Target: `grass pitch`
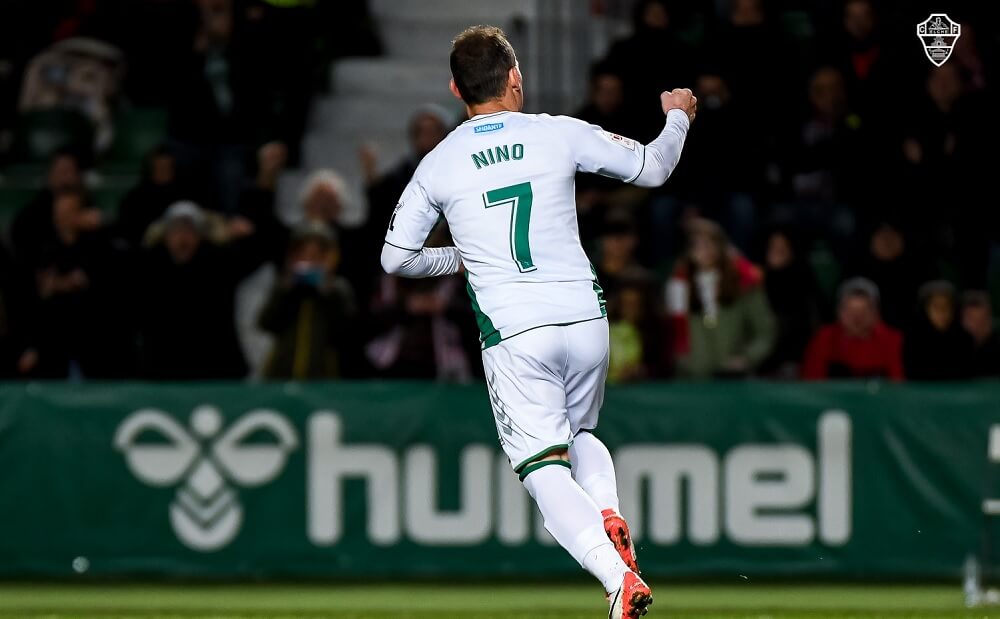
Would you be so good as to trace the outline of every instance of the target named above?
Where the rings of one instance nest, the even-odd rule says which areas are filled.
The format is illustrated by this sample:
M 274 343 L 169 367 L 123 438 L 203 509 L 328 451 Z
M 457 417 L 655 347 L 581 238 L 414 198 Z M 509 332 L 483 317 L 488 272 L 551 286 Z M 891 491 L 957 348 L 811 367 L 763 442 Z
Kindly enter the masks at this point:
M 598 587 L 578 585 L 460 585 L 450 586 L 419 584 L 399 585 L 294 585 L 272 584 L 223 585 L 37 585 L 0 583 L 0 617 L 36 618 L 160 618 L 206 619 L 331 617 L 341 619 L 603 619 L 608 613 Z M 1000 617 L 1000 610 L 989 609 L 965 610 L 959 586 L 817 586 L 760 584 L 748 582 L 735 586 L 707 585 L 653 585 L 655 601 L 647 618 L 666 617 L 781 619 L 789 618 L 912 617 L 948 619 L 954 617 Z

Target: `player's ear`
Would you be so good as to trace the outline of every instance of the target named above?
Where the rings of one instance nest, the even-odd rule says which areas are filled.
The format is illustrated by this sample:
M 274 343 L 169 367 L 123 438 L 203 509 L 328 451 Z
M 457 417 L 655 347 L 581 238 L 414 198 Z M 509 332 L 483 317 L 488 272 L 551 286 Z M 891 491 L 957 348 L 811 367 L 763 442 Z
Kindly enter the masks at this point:
M 523 78 L 518 66 L 516 64 L 509 70 L 508 81 L 508 86 L 514 90 L 521 90 Z
M 460 100 L 462 100 L 461 94 L 453 78 L 449 82 L 449 90 L 454 96 Z

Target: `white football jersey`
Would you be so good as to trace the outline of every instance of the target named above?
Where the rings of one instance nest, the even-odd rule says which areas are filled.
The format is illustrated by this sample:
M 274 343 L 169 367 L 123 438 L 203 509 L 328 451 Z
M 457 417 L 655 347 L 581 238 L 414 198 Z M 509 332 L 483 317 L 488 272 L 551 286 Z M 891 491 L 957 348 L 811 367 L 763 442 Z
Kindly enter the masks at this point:
M 397 205 L 386 236 L 386 243 L 407 250 L 419 251 L 441 215 L 445 218 L 467 272 L 468 290 L 478 322 L 484 349 L 533 328 L 597 319 L 606 315 L 602 291 L 580 241 L 575 200 L 575 173 L 591 172 L 629 182 L 638 177 L 644 164 L 644 145 L 569 117 L 502 112 L 477 116 L 460 125 L 423 159 Z

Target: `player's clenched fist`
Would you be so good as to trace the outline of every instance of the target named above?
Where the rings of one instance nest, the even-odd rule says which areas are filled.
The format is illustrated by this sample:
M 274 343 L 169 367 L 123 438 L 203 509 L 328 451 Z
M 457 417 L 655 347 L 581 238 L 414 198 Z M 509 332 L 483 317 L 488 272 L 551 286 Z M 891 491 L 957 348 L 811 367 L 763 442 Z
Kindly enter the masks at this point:
M 686 88 L 679 88 L 671 91 L 666 91 L 660 94 L 661 103 L 664 114 L 666 114 L 672 109 L 678 109 L 683 111 L 687 114 L 689 121 L 693 121 L 696 115 L 697 99 L 693 94 L 691 90 Z

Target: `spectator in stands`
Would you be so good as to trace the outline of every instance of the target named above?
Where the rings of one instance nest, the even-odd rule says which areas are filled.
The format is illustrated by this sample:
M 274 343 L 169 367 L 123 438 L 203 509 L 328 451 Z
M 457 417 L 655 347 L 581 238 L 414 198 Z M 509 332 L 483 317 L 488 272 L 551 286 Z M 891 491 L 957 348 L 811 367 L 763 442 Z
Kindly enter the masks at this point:
M 753 117 L 767 113 L 766 98 L 757 96 L 762 91 L 766 91 L 779 100 L 785 100 L 793 95 L 798 84 L 793 71 L 794 51 L 781 28 L 772 15 L 768 14 L 764 0 L 731 0 L 726 20 L 714 31 L 710 33 L 704 45 L 705 53 L 732 90 L 734 98 Z M 759 58 L 768 58 L 768 62 L 759 62 Z
M 602 235 L 606 210 L 613 209 L 640 211 L 648 196 L 648 191 L 597 174 L 577 173 L 576 178 L 576 201 L 581 240 L 587 248 Z M 599 126 L 606 131 L 632 139 L 643 131 L 642 125 L 632 111 L 626 109 L 626 103 L 623 78 L 614 64 L 606 61 L 600 61 L 591 66 L 587 103 L 573 115 L 578 119 Z M 648 232 L 650 238 L 663 239 L 659 229 L 651 228 Z M 667 208 L 675 206 L 672 200 Z M 653 251 L 659 247 L 650 247 Z
M 577 118 L 598 126 L 607 131 L 631 138 L 641 132 L 640 127 L 625 108 L 623 79 L 610 64 L 602 61 L 594 64 L 591 69 L 587 103 L 573 115 Z M 585 242 L 593 240 L 591 224 L 599 224 L 603 218 L 603 209 L 609 203 L 621 201 L 612 196 L 628 195 L 635 191 L 635 187 L 623 186 L 621 182 L 595 174 L 577 173 L 576 178 L 577 205 L 581 227 L 581 237 Z
M 607 61 L 600 61 L 591 66 L 589 77 L 588 99 L 585 105 L 575 113 L 574 117 L 591 124 L 597 125 L 608 131 L 629 137 L 636 134 L 634 119 L 630 118 L 625 108 L 625 96 L 623 79 Z
M 352 285 L 360 296 L 367 287 L 362 284 L 373 267 L 366 262 L 365 242 L 364 229 L 348 228 L 341 224 L 342 213 L 350 208 L 351 196 L 346 182 L 341 175 L 330 169 L 320 169 L 313 172 L 307 179 L 299 195 L 304 220 L 322 222 L 331 228 L 337 236 L 340 248 L 341 262 L 338 270 Z M 383 225 L 388 226 L 388 218 Z
M 720 222 L 735 245 L 744 251 L 748 251 L 756 221 L 756 200 L 764 188 L 765 168 L 769 157 L 768 148 L 769 138 L 763 133 L 764 124 L 753 121 L 747 107 L 738 102 L 727 79 L 718 71 L 704 71 L 695 81 L 695 92 L 699 101 L 698 121 L 691 129 L 691 135 L 685 145 L 683 163 L 672 177 L 670 187 L 686 196 L 688 201 L 696 205 L 703 216 Z M 668 215 L 672 227 L 676 226 L 678 217 L 676 211 Z
M 479 330 L 465 290 L 467 284 L 460 275 L 417 280 L 383 275 L 368 313 L 368 332 L 375 334 L 365 346 L 365 356 L 375 376 L 389 378 L 433 379 L 455 382 L 465 382 L 476 376 L 482 377 L 482 364 L 473 362 L 480 354 Z M 435 247 L 454 245 L 446 224 L 441 224 L 432 231 L 424 246 Z
M 603 232 L 599 244 L 599 253 L 594 262 L 596 275 L 607 296 L 615 295 L 625 283 L 653 281 L 654 275 L 638 263 L 636 255 L 639 239 L 635 224 L 628 213 L 619 211 L 610 213 L 601 228 Z
M 147 247 L 140 273 L 139 313 L 146 377 L 159 380 L 236 379 L 246 376 L 247 367 L 237 339 L 234 314 L 234 293 L 239 282 L 260 264 L 264 255 L 253 234 L 253 227 L 244 221 L 236 220 L 214 224 L 209 214 L 191 202 L 178 202 L 169 207 L 162 218 L 147 233 Z
M 778 329 L 774 350 L 762 367 L 762 371 L 780 378 L 790 379 L 799 376 L 799 367 L 806 347 L 821 318 L 821 300 L 823 296 L 802 244 L 790 229 L 776 228 L 768 235 L 765 248 L 765 269 L 764 282 L 769 304 L 775 315 Z
M 982 291 L 970 291 L 963 295 L 961 320 L 963 328 L 972 337 L 974 348 L 971 360 L 972 374 L 977 377 L 1000 378 L 1000 336 L 994 328 L 992 306 L 989 295 Z
M 294 229 L 284 274 L 273 290 L 259 320 L 261 328 L 275 336 L 275 342 L 263 372 L 265 377 L 273 379 L 325 379 L 356 375 L 360 370 L 355 354 L 358 310 L 350 283 L 335 274 L 339 253 L 335 233 L 324 223 L 306 220 Z
M 885 219 L 872 229 L 862 250 L 846 265 L 845 275 L 849 277 L 863 277 L 872 281 L 880 291 L 882 319 L 888 324 L 898 329 L 903 328 L 912 315 L 918 287 L 926 278 L 930 269 L 925 264 L 925 259 L 911 251 L 901 225 Z
M 237 212 L 240 192 L 246 171 L 244 160 L 251 146 L 273 139 L 274 105 L 263 81 L 258 78 L 253 62 L 253 53 L 236 35 L 232 0 L 198 0 L 200 24 L 187 57 L 176 63 L 177 82 L 169 108 L 169 133 L 178 162 L 178 173 L 183 182 L 203 188 L 198 194 L 211 196 L 210 205 L 228 213 Z
M 129 248 L 139 249 L 146 231 L 152 223 L 159 219 L 170 205 L 180 200 L 184 193 L 177 178 L 175 157 L 167 145 L 161 145 L 148 154 L 144 163 L 143 175 L 138 185 L 132 189 L 123 197 L 119 209 L 117 224 L 117 233 Z
M 368 268 L 358 269 L 356 284 L 361 299 L 366 300 L 370 297 L 373 284 L 381 273 L 379 255 L 390 217 L 404 190 L 421 160 L 443 140 L 452 124 L 448 111 L 440 106 L 433 104 L 426 104 L 417 109 L 409 119 L 408 132 L 410 151 L 389 171 L 380 175 L 377 171 L 377 153 L 372 145 L 364 145 L 360 151 L 362 170 L 365 180 L 368 209 L 366 221 L 361 233 L 362 255 L 357 256 L 358 262 Z
M 911 380 L 955 380 L 969 378 L 974 347 L 971 335 L 963 329 L 957 315 L 957 294 L 953 285 L 945 281 L 933 281 L 925 284 L 919 289 L 920 311 L 912 326 L 906 331 L 903 348 L 904 365 L 907 378 Z
M 635 138 L 645 143 L 654 138 L 663 129 L 663 119 L 661 110 L 653 104 L 661 92 L 675 88 L 680 84 L 690 83 L 693 71 L 692 62 L 695 56 L 678 35 L 678 27 L 672 7 L 666 0 L 640 0 L 634 4 L 632 35 L 613 44 L 607 57 L 607 62 L 613 71 L 622 76 L 624 84 L 626 103 L 629 115 L 638 124 Z M 669 59 L 663 62 L 649 62 L 652 58 Z
M 883 114 L 889 99 L 885 96 L 890 76 L 887 50 L 883 39 L 876 7 L 872 0 L 847 0 L 843 5 L 841 27 L 823 47 L 823 55 L 829 63 L 839 68 L 846 75 L 851 100 L 869 116 L 868 120 L 875 123 L 875 116 Z
M 803 365 L 802 378 L 809 380 L 816 380 L 832 378 L 887 378 L 898 381 L 904 378 L 902 358 L 902 336 L 898 331 L 882 322 L 879 312 L 879 292 L 877 286 L 869 280 L 859 277 L 843 282 L 838 291 L 838 315 L 837 322 L 822 327 L 813 337 L 807 349 Z
M 319 46 L 327 51 L 332 58 L 352 56 L 376 56 L 381 54 L 383 49 L 378 36 L 378 23 L 371 13 L 368 0 L 345 3 L 304 3 L 315 7 L 315 21 L 324 25 L 320 30 L 321 41 Z
M 369 218 L 382 224 L 386 223 L 395 205 L 421 160 L 443 140 L 452 124 L 448 111 L 437 104 L 426 104 L 419 107 L 410 117 L 407 133 L 411 150 L 389 171 L 380 175 L 377 170 L 378 156 L 374 146 L 367 144 L 360 149 L 360 159 L 369 201 Z
M 656 311 L 651 298 L 649 281 L 627 281 L 622 284 L 608 302 L 609 335 L 610 339 L 610 358 L 608 374 L 608 381 L 614 383 L 632 382 L 657 376 L 660 371 L 659 357 L 662 351 L 662 335 Z
M 106 42 L 95 38 L 69 36 L 67 31 L 64 38 L 33 58 L 26 70 L 20 96 L 20 111 L 26 114 L 22 119 L 30 122 L 25 128 L 29 133 L 26 137 L 30 141 L 33 130 L 58 131 L 64 144 L 71 144 L 86 163 L 91 163 L 92 154 L 103 151 L 112 143 L 114 108 L 119 98 L 125 58 L 121 50 Z M 80 2 L 92 6 L 98 3 Z M 40 121 L 40 125 L 31 126 Z
M 689 249 L 675 269 L 667 287 L 667 302 L 673 328 L 673 341 L 677 375 L 682 377 L 699 378 L 719 377 L 723 378 L 742 377 L 753 373 L 773 350 L 776 334 L 775 320 L 767 302 L 760 269 L 737 252 L 730 244 L 720 226 L 707 220 L 695 220 L 688 228 Z
M 105 231 L 98 228 L 99 218 L 93 216 L 95 211 L 86 207 L 84 195 L 80 191 L 67 190 L 54 194 L 51 225 L 53 237 L 40 243 L 29 267 L 35 279 L 35 295 L 39 300 L 35 318 L 37 325 L 30 345 L 38 351 L 39 361 L 33 374 L 46 378 L 121 378 L 130 375 L 133 368 L 128 314 L 124 305 L 123 267 Z
M 245 188 L 240 199 L 240 214 L 253 224 L 260 243 L 268 252 L 268 257 L 280 267 L 285 261 L 288 247 L 289 231 L 283 222 L 279 220 L 276 211 L 276 193 L 278 180 L 288 161 L 288 150 L 284 143 L 278 142 L 270 142 L 260 147 L 257 152 L 257 172 L 253 185 Z
M 931 70 L 926 81 L 925 96 L 917 101 L 915 114 L 911 116 L 903 130 L 902 153 L 907 163 L 913 168 L 911 177 L 918 178 L 928 175 L 943 181 L 952 180 L 959 162 L 956 157 L 959 143 L 956 131 L 971 128 L 960 122 L 962 112 L 968 113 L 972 110 L 962 108 L 967 106 L 966 87 L 959 68 L 953 64 L 946 64 L 941 67 Z M 924 191 L 939 189 L 930 183 L 923 186 Z
M 60 150 L 55 153 L 50 161 L 44 186 L 29 203 L 20 209 L 11 224 L 10 233 L 12 248 L 16 259 L 21 262 L 30 263 L 36 261 L 38 249 L 42 244 L 55 242 L 56 232 L 53 225 L 53 199 L 56 194 L 62 192 L 83 191 L 83 174 L 77 157 L 72 151 Z M 90 217 L 100 217 L 94 212 L 87 212 Z
M 865 128 L 850 108 L 842 73 L 833 67 L 822 67 L 813 74 L 808 85 L 809 114 L 799 126 L 793 143 L 786 146 L 783 150 L 789 159 L 784 166 L 790 171 L 791 190 L 797 206 L 788 215 L 796 221 L 808 224 L 818 233 L 827 236 L 836 251 L 842 252 L 854 230 L 855 216 L 850 207 L 858 200 L 865 197 L 861 188 L 870 192 L 865 175 L 869 165 L 870 148 L 866 143 Z
M 998 135 L 990 104 L 971 90 L 957 63 L 947 63 L 930 71 L 925 82 L 925 93 L 902 111 L 904 116 L 901 145 L 896 151 L 903 155 L 903 172 L 898 181 L 901 201 L 906 215 L 935 248 L 941 247 L 955 261 L 962 284 L 969 287 L 985 287 L 990 241 L 989 232 L 991 223 L 996 223 L 994 211 L 982 197 L 993 190 L 987 179 L 994 173 L 982 156 L 993 149 Z
M 191 41 L 199 21 L 199 10 L 195 2 L 168 0 L 133 0 L 113 5 L 119 27 L 113 38 L 123 48 L 128 65 L 125 77 L 125 89 L 130 103 L 144 107 L 157 107 L 167 104 L 171 99 L 178 84 L 177 67 L 178 59 L 184 58 L 190 53 Z
M 325 66 L 319 52 L 320 34 L 327 34 L 341 18 L 325 21 L 318 17 L 315 2 L 275 2 L 268 0 L 247 0 L 237 6 L 242 9 L 242 18 L 238 22 L 245 50 L 250 56 L 247 60 L 266 89 L 260 93 L 281 104 L 274 115 L 275 126 L 271 138 L 287 145 L 289 155 L 293 163 L 298 163 L 300 140 L 309 117 L 309 107 L 317 69 Z M 344 3 L 338 3 L 344 13 Z
M 432 379 L 466 383 L 473 375 L 471 348 L 464 335 L 477 332 L 467 316 L 467 301 L 461 297 L 461 280 L 455 277 L 430 279 L 395 278 L 395 303 L 378 314 L 375 318 L 382 324 L 378 335 L 367 344 L 364 352 L 378 376 L 388 378 Z

